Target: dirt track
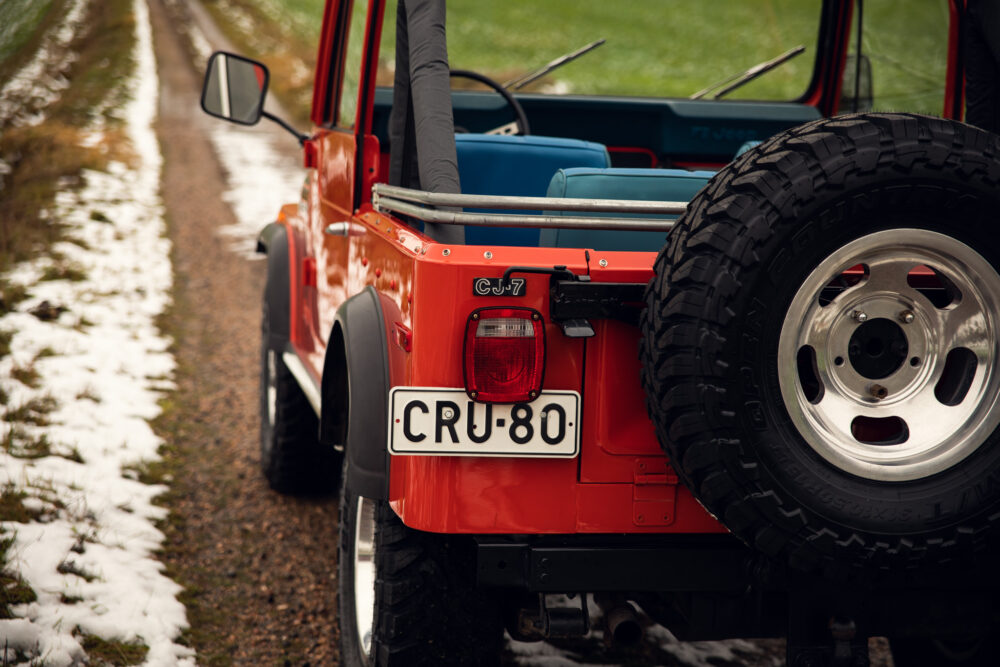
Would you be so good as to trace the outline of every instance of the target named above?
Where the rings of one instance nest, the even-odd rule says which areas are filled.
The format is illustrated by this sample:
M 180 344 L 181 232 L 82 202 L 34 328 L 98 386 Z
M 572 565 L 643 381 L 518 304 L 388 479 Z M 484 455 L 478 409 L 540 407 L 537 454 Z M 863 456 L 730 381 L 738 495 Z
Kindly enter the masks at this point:
M 196 107 L 201 80 L 177 31 L 177 6 L 167 0 L 149 0 L 161 83 L 159 135 L 164 158 L 163 193 L 173 246 L 176 306 L 164 325 L 175 337 L 179 370 L 173 404 L 158 425 L 170 448 L 167 469 L 174 477 L 168 503 L 175 512 L 168 526 L 164 559 L 173 577 L 187 589 L 186 603 L 192 628 L 189 638 L 204 665 L 249 664 L 328 665 L 336 663 L 334 622 L 337 512 L 336 499 L 302 500 L 283 497 L 268 489 L 258 470 L 257 358 L 259 341 L 259 302 L 265 264 L 246 260 L 230 251 L 215 229 L 233 222 L 233 214 L 219 197 L 224 190 L 223 174 L 206 135 L 207 120 Z M 262 225 L 275 211 L 262 212 Z

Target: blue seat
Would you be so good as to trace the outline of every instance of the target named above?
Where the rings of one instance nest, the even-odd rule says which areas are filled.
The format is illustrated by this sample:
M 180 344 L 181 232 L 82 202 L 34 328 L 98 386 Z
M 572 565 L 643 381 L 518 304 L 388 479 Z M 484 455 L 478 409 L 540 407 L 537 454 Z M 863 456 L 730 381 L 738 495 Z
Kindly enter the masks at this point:
M 551 179 L 546 196 L 554 197 L 666 201 L 688 201 L 703 188 L 715 172 L 709 171 L 689 171 L 676 169 L 592 168 L 572 168 L 558 171 Z M 539 245 L 549 247 L 572 247 L 614 251 L 658 251 L 664 244 L 665 232 L 654 232 L 572 229 L 542 229 Z M 589 215 L 607 217 L 668 217 L 645 214 L 590 214 L 552 212 L 551 215 Z
M 573 139 L 533 136 L 458 134 L 456 140 L 458 163 L 462 192 L 468 194 L 544 197 L 553 173 L 559 170 L 575 167 L 605 168 L 611 165 L 607 149 L 601 144 Z M 465 230 L 466 244 L 474 245 L 535 246 L 539 245 L 539 230 L 528 228 L 507 228 L 467 226 Z M 487 212 L 510 213 L 510 211 L 485 211 Z
M 763 142 L 760 140 L 750 140 L 741 145 L 737 151 L 734 157 L 738 157 L 749 150 L 761 144 Z

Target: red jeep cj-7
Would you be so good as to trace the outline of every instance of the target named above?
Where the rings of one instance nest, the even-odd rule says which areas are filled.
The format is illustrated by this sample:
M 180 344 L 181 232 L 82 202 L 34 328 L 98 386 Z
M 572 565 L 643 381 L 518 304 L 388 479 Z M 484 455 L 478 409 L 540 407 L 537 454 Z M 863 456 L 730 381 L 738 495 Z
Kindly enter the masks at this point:
M 928 35 L 912 34 L 897 59 L 860 49 L 896 28 L 884 0 L 792 3 L 776 15 L 732 2 L 636 3 L 581 3 L 578 12 L 611 31 L 618 20 L 719 30 L 702 43 L 726 46 L 744 67 L 762 59 L 758 48 L 731 37 L 758 35 L 772 59 L 689 97 L 647 98 L 609 95 L 627 76 L 573 77 L 596 86 L 533 81 L 599 44 L 591 45 L 504 85 L 473 71 L 451 71 L 494 90 L 450 89 L 442 0 L 327 0 L 320 42 L 310 136 L 300 135 L 307 173 L 300 203 L 286 206 L 258 239 L 267 260 L 261 363 L 261 463 L 272 488 L 291 493 L 341 489 L 340 609 L 342 657 L 347 665 L 485 664 L 500 660 L 503 632 L 525 641 L 587 633 L 589 596 L 603 608 L 607 637 L 634 642 L 641 634 L 640 611 L 682 638 L 788 636 L 789 665 L 868 665 L 867 637 L 888 635 L 898 664 L 997 664 L 1000 494 L 1000 227 L 1000 140 L 962 122 L 966 2 L 914 3 L 907 25 L 931 11 Z M 268 73 L 262 64 L 218 52 L 210 61 L 201 105 L 212 115 L 251 125 L 263 112 Z M 914 114 L 843 113 L 899 104 L 917 84 L 939 118 Z M 467 30 L 454 7 L 448 29 L 486 32 L 506 13 L 498 3 Z M 943 75 L 936 83 L 910 64 L 931 49 Z M 680 67 L 662 76 L 665 93 L 686 84 Z M 599 52 L 561 70 L 583 72 Z M 632 44 L 609 39 L 606 51 L 628 52 Z M 515 27 L 495 33 L 516 43 Z M 545 94 L 568 86 L 579 94 Z

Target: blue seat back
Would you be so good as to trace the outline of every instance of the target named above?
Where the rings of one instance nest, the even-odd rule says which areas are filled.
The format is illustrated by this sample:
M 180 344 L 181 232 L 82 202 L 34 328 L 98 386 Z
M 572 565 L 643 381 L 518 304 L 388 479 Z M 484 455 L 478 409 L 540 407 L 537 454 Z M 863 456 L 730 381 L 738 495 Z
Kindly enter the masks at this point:
M 749 150 L 761 144 L 763 142 L 760 140 L 751 140 L 742 144 L 736 152 L 735 157 L 738 157 Z
M 554 197 L 665 201 L 688 201 L 704 187 L 715 171 L 689 171 L 676 169 L 586 168 L 572 168 L 558 171 L 552 178 L 545 196 Z M 539 245 L 549 247 L 574 247 L 613 251 L 658 251 L 664 244 L 665 232 L 654 232 L 572 229 L 542 229 Z M 552 212 L 551 215 L 575 215 L 609 217 L 677 217 L 641 214 L 590 214 Z
M 587 167 L 602 168 L 611 165 L 607 149 L 601 144 L 573 139 L 533 136 L 458 134 L 456 138 L 458 161 L 462 192 L 468 194 L 544 197 L 553 174 L 559 170 L 575 167 Z M 466 244 L 476 245 L 537 246 L 539 242 L 539 230 L 535 228 L 509 228 L 466 226 Z M 487 212 L 510 213 L 510 211 L 485 211 Z

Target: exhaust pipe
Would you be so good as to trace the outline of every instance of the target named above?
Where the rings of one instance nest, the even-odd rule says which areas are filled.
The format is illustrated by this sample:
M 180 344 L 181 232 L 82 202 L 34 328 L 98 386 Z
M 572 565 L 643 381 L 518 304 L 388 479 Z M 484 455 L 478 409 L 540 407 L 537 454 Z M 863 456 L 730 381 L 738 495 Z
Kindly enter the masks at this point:
M 594 595 L 595 602 L 601 607 L 603 614 L 605 640 L 609 645 L 630 646 L 638 644 L 642 640 L 644 632 L 638 615 L 634 607 L 621 595 Z
M 606 634 L 615 645 L 630 646 L 638 644 L 643 636 L 643 631 L 634 608 L 626 602 L 622 605 L 613 608 L 605 615 Z

